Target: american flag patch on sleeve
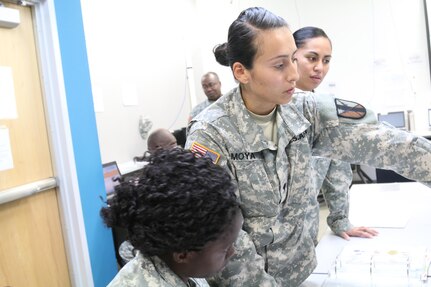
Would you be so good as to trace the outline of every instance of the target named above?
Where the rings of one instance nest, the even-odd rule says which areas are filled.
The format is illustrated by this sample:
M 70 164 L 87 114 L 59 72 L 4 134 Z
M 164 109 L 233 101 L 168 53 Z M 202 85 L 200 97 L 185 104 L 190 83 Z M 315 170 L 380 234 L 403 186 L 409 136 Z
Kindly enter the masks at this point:
M 217 164 L 218 160 L 219 162 L 220 154 L 196 142 L 193 142 L 190 148 L 190 150 L 194 153 L 196 157 L 207 157 L 211 159 L 214 164 Z

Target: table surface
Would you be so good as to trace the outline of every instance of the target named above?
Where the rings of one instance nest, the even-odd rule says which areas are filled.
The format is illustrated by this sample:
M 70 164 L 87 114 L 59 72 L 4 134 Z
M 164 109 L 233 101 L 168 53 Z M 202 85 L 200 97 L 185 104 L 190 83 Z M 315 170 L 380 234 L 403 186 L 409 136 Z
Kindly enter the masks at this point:
M 344 284 L 329 284 L 329 273 L 338 255 L 343 251 L 358 248 L 364 250 L 374 249 L 379 250 L 390 248 L 404 250 L 411 249 L 431 251 L 431 189 L 426 186 L 416 182 L 408 182 L 404 183 L 374 184 L 361 184 L 353 185 L 350 191 L 350 221 L 356 226 L 365 226 L 372 227 L 379 231 L 379 235 L 371 239 L 359 238 L 352 238 L 348 241 L 336 236 L 328 228 L 316 248 L 318 265 L 311 276 L 303 283 L 303 287 L 328 286 L 348 286 Z M 412 284 L 403 286 L 431 286 L 431 281 L 418 285 Z M 370 286 L 353 282 L 350 286 Z M 427 281 L 431 280 L 430 273 Z

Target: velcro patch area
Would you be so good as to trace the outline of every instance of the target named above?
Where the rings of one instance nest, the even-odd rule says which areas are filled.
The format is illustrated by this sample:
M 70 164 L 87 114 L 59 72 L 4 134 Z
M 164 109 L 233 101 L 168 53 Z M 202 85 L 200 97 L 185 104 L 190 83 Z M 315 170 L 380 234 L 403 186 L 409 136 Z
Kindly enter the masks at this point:
M 344 100 L 336 98 L 335 101 L 336 108 L 337 112 L 337 115 L 340 117 L 352 119 L 362 119 L 366 114 L 366 108 L 362 105 L 358 103 L 351 101 Z

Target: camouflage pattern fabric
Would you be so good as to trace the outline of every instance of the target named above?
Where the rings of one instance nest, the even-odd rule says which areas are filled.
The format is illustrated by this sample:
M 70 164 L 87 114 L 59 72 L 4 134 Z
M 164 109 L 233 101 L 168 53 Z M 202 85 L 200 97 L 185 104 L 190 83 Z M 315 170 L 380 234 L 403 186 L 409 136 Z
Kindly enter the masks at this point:
M 328 207 L 329 213 L 327 220 L 327 224 L 334 233 L 338 234 L 351 229 L 354 227 L 350 222 L 348 218 L 349 210 L 349 191 L 352 181 L 353 175 L 350 163 L 347 163 L 322 157 L 316 156 L 312 158 L 312 176 L 315 181 L 315 187 L 316 197 L 321 192 Z M 309 206 L 310 210 L 307 214 L 310 233 L 316 246 L 318 242 L 320 207 L 319 202 L 315 201 Z M 291 102 L 294 106 L 297 97 L 293 97 Z M 298 94 L 305 91 L 297 89 Z
M 190 279 L 187 284 L 183 281 L 159 258 L 155 256 L 149 258 L 144 256 L 138 252 L 138 254 L 122 268 L 114 278 L 106 287 L 122 287 L 126 286 L 131 287 L 204 287 L 209 287 L 205 279 Z
M 206 108 L 216 101 L 209 101 L 207 98 L 206 100 L 198 104 L 192 109 L 190 113 L 190 117 L 193 118 L 196 116 Z
M 118 249 L 118 252 L 120 256 L 122 261 L 125 264 L 131 260 L 135 257 L 135 250 L 133 246 L 130 242 L 131 241 L 127 240 L 122 242 Z
M 427 140 L 379 123 L 373 113 L 355 105 L 349 106 L 349 102 L 336 103 L 333 98 L 304 92 L 297 93 L 295 103 L 277 107 L 276 122 L 278 130 L 278 141 L 275 145 L 267 141 L 262 130 L 251 118 L 243 102 L 238 88 L 235 88 L 201 113 L 190 124 L 185 148 L 189 148 L 195 141 L 220 156 L 217 163 L 227 168 L 238 188 L 238 196 L 241 202 L 244 219 L 243 234 L 236 244 L 237 253 L 230 261 L 225 269 L 215 278 L 219 286 L 280 286 L 284 287 L 299 286 L 311 273 L 316 265 L 314 244 L 307 217 L 316 199 L 315 184 L 312 171 L 312 156 L 321 156 L 352 163 L 361 163 L 382 168 L 392 169 L 405 176 L 420 181 L 431 181 L 431 145 Z
M 316 198 L 320 191 L 321 191 L 328 206 L 329 214 L 327 218 L 327 223 L 333 232 L 337 234 L 344 232 L 354 227 L 350 222 L 348 218 L 349 210 L 349 190 L 353 175 L 352 173 L 351 164 L 340 161 L 317 156 L 316 156 L 312 158 L 312 176 L 315 181 L 315 187 L 314 187 Z M 318 241 L 320 206 L 319 202 L 315 201 L 310 207 L 310 211 L 307 215 L 309 225 L 309 229 L 315 245 L 317 245 Z

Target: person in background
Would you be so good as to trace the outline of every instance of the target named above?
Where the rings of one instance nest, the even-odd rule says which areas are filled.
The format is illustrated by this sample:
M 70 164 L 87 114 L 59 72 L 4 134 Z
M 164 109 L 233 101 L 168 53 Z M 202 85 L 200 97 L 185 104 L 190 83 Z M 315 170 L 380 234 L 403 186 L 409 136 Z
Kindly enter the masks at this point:
M 238 85 L 194 118 L 189 125 L 186 146 L 198 155 L 211 158 L 213 162 L 226 168 L 238 187 L 238 197 L 241 201 L 241 210 L 244 217 L 243 230 L 235 243 L 236 253 L 223 270 L 214 277 L 220 286 L 245 286 L 250 287 L 279 286 L 283 287 L 298 286 L 312 273 L 316 266 L 315 246 L 309 230 L 307 220 L 311 202 L 316 200 L 311 156 L 321 156 L 352 163 L 361 163 L 377 167 L 392 169 L 411 179 L 431 184 L 431 142 L 423 138 L 378 122 L 374 113 L 358 103 L 302 91 L 295 92 L 296 83 L 299 79 L 297 68 L 296 47 L 292 33 L 284 19 L 261 7 L 253 7 L 244 10 L 230 26 L 226 43 L 216 46 L 214 52 L 217 62 L 230 67 Z M 289 103 L 295 94 L 295 104 Z
M 122 268 L 108 286 L 172 287 L 208 286 L 205 280 L 193 279 L 209 277 L 223 268 L 235 251 L 233 245 L 241 228 L 243 220 L 235 193 L 236 188 L 225 169 L 214 164 L 206 158 L 197 158 L 192 152 L 177 148 L 165 150 L 158 150 L 150 156 L 148 164 L 144 167 L 142 177 L 137 183 L 123 182 L 115 188 L 115 194 L 101 210 L 100 213 L 107 227 L 122 227 L 127 229 L 132 244 L 138 252 L 136 256 Z
M 348 218 L 349 208 L 349 191 L 353 176 L 350 163 L 339 161 L 317 156 L 312 156 L 312 166 L 314 173 L 316 198 L 321 193 L 328 206 L 329 212 L 327 219 L 327 223 L 333 232 L 338 235 L 347 240 L 352 236 L 369 238 L 379 234 L 376 230 L 365 227 L 354 227 L 350 222 Z M 297 47 L 296 55 L 299 78 L 296 84 L 297 89 L 304 91 L 314 91 L 324 79 L 329 70 L 332 56 L 332 44 L 326 33 L 321 29 L 317 27 L 304 27 L 292 33 Z M 316 245 L 318 241 L 319 217 L 319 202 L 313 201 L 310 207 L 313 210 L 308 214 L 310 222 L 311 235 Z
M 216 101 L 222 96 L 221 89 L 221 83 L 218 76 L 215 72 L 208 72 L 202 76 L 201 81 L 202 88 L 207 98 L 207 99 L 194 107 L 191 112 L 189 117 L 189 121 L 197 115 L 207 107 Z
M 169 130 L 162 128 L 161 128 L 152 132 L 149 136 L 147 140 L 147 147 L 149 152 L 151 153 L 157 150 L 162 149 L 168 149 L 177 147 L 177 140 Z
M 174 135 L 168 130 L 164 128 L 159 128 L 154 131 L 148 136 L 147 141 L 147 152 L 142 155 L 143 156 L 138 156 L 134 157 L 134 160 L 139 162 L 146 161 L 147 156 L 148 158 L 148 153 L 150 154 L 160 149 L 168 149 L 177 147 L 177 141 Z

